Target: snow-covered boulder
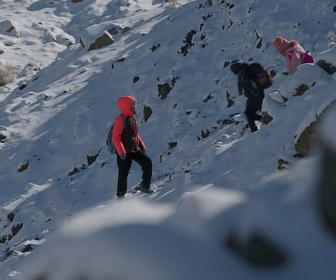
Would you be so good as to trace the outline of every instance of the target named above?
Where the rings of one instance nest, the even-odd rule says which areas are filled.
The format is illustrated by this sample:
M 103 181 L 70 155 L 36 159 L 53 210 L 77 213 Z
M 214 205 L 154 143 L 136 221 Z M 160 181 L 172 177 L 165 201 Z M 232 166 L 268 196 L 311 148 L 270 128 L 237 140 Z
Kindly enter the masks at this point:
M 329 74 L 334 74 L 336 71 L 336 45 L 334 45 L 334 46 L 318 55 L 317 60 L 318 60 L 317 64 L 322 68 Z
M 322 140 L 322 157 L 320 169 L 319 188 L 319 205 L 321 205 L 321 212 L 325 225 L 333 234 L 335 238 L 336 235 L 336 175 L 335 171 L 336 161 L 336 134 L 334 133 L 336 122 L 336 105 L 335 105 L 329 109 L 322 120 L 322 123 L 320 127 L 320 131 Z
M 20 33 L 17 26 L 19 25 L 14 22 L 9 20 L 5 20 L 1 22 L 0 23 L 0 34 L 8 35 L 11 36 L 16 37 L 20 37 Z
M 83 46 L 89 50 L 93 50 L 98 49 L 105 47 L 114 43 L 115 37 L 129 30 L 130 28 L 114 24 L 107 22 L 109 23 L 89 26 L 83 33 L 80 37 L 80 41 Z
M 0 55 L 4 53 L 6 48 L 4 44 L 0 41 Z

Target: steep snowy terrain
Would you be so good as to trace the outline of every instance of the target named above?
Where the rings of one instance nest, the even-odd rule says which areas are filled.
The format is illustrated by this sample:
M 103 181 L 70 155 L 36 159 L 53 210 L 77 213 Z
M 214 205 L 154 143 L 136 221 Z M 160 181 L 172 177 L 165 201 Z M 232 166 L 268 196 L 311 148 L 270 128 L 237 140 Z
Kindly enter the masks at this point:
M 320 224 L 314 201 L 318 176 L 319 149 L 313 149 L 304 160 L 295 147 L 305 129 L 336 99 L 335 74 L 330 74 L 317 65 L 302 65 L 293 76 L 286 75 L 283 58 L 272 48 L 271 41 L 277 35 L 297 40 L 319 60 L 336 66 L 335 29 L 336 6 L 330 1 L 214 1 L 179 1 L 178 5 L 149 0 L 87 1 L 62 1 L 5 0 L 0 3 L 1 16 L 0 25 L 0 63 L 15 68 L 17 80 L 0 88 L 1 113 L 0 117 L 1 155 L 0 181 L 1 279 L 38 279 L 35 274 L 45 273 L 51 279 L 77 279 L 82 273 L 91 279 L 224 279 L 285 279 L 317 279 L 324 271 L 323 279 L 331 279 L 336 272 L 332 261 L 336 254 L 335 242 Z M 132 94 L 138 99 L 140 132 L 148 147 L 148 153 L 153 161 L 153 182 L 166 180 L 164 185 L 152 196 L 133 197 L 122 203 L 115 200 L 117 168 L 114 157 L 107 153 L 104 142 L 108 128 L 117 114 L 116 99 L 123 94 Z M 236 59 L 261 62 L 274 74 L 274 84 L 266 93 L 263 109 L 273 117 L 273 121 L 252 135 L 249 131 L 241 132 L 246 123 L 244 113 L 246 98 L 237 94 L 236 78 L 229 70 L 230 62 Z M 263 262 L 251 265 L 237 254 L 237 240 L 249 241 L 251 237 L 265 237 L 277 248 L 272 269 L 265 269 Z M 128 178 L 130 188 L 140 180 L 141 171 L 135 163 Z M 284 103 L 277 91 L 288 100 Z M 55 266 L 60 265 L 61 269 L 53 272 Z M 107 44 L 95 50 L 99 43 Z

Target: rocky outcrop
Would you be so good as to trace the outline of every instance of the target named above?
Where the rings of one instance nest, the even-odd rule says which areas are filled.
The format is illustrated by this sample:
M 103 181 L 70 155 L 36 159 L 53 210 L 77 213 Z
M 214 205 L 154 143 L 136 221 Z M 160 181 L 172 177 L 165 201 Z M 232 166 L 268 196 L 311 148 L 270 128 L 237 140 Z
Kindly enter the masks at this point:
M 287 254 L 275 243 L 270 241 L 267 237 L 262 234 L 258 233 L 253 233 L 246 239 L 240 238 L 238 233 L 235 232 L 228 236 L 224 243 L 226 247 L 234 252 L 241 258 L 250 264 L 257 267 L 271 267 L 282 265 L 287 262 L 289 258 Z
M 336 124 L 336 105 L 332 106 L 334 107 L 329 108 L 322 125 L 321 130 L 321 143 L 322 156 L 320 168 L 318 184 L 319 198 L 320 212 L 325 225 L 332 233 L 336 238 L 336 175 L 335 171 L 336 161 L 336 137 L 334 131 Z
M 80 38 L 80 41 L 83 47 L 88 47 L 88 51 L 100 49 L 104 47 L 108 46 L 114 43 L 115 40 L 114 37 L 115 36 L 122 34 L 130 29 L 129 27 L 125 27 L 118 25 L 113 25 L 108 28 L 109 29 L 102 30 L 98 30 L 96 29 L 100 26 L 91 26 L 84 32 Z
M 88 49 L 89 51 L 99 49 L 110 45 L 114 42 L 112 36 L 107 32 L 105 32 L 101 37 L 97 38 L 95 42 L 90 45 Z
M 323 69 L 329 74 L 331 75 L 335 73 L 336 73 L 336 66 L 330 63 L 325 61 L 326 60 L 321 60 L 317 62 L 317 65 L 321 67 Z
M 318 132 L 318 128 L 320 124 L 320 120 L 322 119 L 323 120 L 325 115 L 329 110 L 330 107 L 332 107 L 336 106 L 336 100 L 329 105 L 329 106 L 325 108 L 319 116 L 317 116 L 317 120 L 313 122 L 303 130 L 303 132 L 299 135 L 295 144 L 295 148 L 297 152 L 297 156 L 307 156 L 315 149 L 321 146 L 321 137 L 319 133 Z
M 295 148 L 297 152 L 297 156 L 303 157 L 304 156 L 308 156 L 314 148 L 318 146 L 319 144 L 319 138 L 316 132 L 317 122 L 317 121 L 312 123 L 307 127 L 304 130 L 299 136 L 297 141 L 295 144 Z
M 0 22 L 0 34 L 7 35 L 7 36 L 20 37 L 20 33 L 16 25 L 13 21 L 7 20 L 3 20 L 5 21 Z
M 13 68 L 8 66 L 0 65 L 0 86 L 4 86 L 15 81 L 16 79 L 16 74 Z

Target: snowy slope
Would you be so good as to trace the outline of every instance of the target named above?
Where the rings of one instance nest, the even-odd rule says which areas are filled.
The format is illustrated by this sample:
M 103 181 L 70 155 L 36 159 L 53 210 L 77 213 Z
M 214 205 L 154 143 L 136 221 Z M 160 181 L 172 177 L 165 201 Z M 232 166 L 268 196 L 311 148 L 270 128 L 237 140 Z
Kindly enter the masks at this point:
M 226 274 L 228 279 L 245 279 L 250 276 L 256 279 L 316 279 L 322 269 L 326 271 L 325 279 L 329 279 L 336 272 L 330 260 L 335 257 L 335 245 L 321 228 L 314 213 L 314 189 L 315 171 L 317 162 L 315 154 L 291 171 L 299 162 L 294 146 L 298 136 L 336 97 L 334 75 L 329 75 L 317 65 L 304 65 L 292 76 L 284 75 L 284 62 L 271 45 L 273 37 L 278 35 L 297 40 L 318 59 L 324 59 L 335 65 L 335 48 L 332 44 L 335 21 L 335 7 L 331 1 L 282 1 L 275 3 L 268 1 L 182 1 L 176 6 L 158 1 L 85 1 L 81 3 L 66 1 L 6 1 L 0 3 L 3 25 L 12 22 L 18 33 L 8 34 L 0 29 L 5 51 L 0 57 L 0 63 L 15 67 L 18 77 L 16 82 L 1 88 L 1 133 L 7 137 L 0 143 L 2 159 L 0 173 L 2 192 L 0 203 L 2 236 L 1 279 L 20 279 L 22 263 L 36 256 L 41 265 L 30 272 L 48 269 L 52 261 L 64 263 L 64 271 L 54 279 L 71 279 L 71 274 L 92 269 L 92 279 L 104 279 L 105 275 L 135 279 L 220 279 Z M 138 99 L 140 132 L 146 143 L 154 165 L 154 181 L 170 178 L 153 196 L 131 199 L 122 204 L 114 200 L 117 172 L 115 159 L 107 153 L 104 143 L 108 127 L 118 113 L 115 104 L 118 96 L 131 93 Z M 239 132 L 246 125 L 244 116 L 245 98 L 237 95 L 236 80 L 227 65 L 234 59 L 260 62 L 275 73 L 273 86 L 267 90 L 263 108 L 275 118 L 255 134 Z M 247 235 L 255 230 L 263 232 L 289 255 L 287 264 L 270 271 L 253 271 L 222 243 L 233 232 L 235 236 Z M 114 44 L 98 50 L 88 51 L 88 45 L 110 27 L 127 27 L 126 31 L 112 36 Z M 141 176 L 140 169 L 134 163 L 129 179 L 129 186 L 136 184 Z M 158 86 L 167 83 L 172 88 L 166 98 L 159 97 Z M 296 90 L 302 83 L 311 87 L 302 96 L 294 96 Z M 289 99 L 286 103 L 277 102 L 273 90 L 278 90 Z M 148 106 L 154 111 L 146 122 L 142 109 Z M 278 170 L 278 159 L 288 161 L 285 167 L 290 172 Z M 108 262 L 92 262 L 92 257 L 100 253 Z M 55 251 L 55 256 L 42 261 L 44 251 Z M 238 124 L 225 125 L 225 120 L 232 120 L 234 114 Z M 68 221 L 69 225 L 59 234 L 60 225 Z M 53 235 L 58 250 L 50 249 Z M 130 262 L 131 270 L 124 266 L 125 259 Z M 323 256 L 323 262 L 318 260 L 317 251 Z M 170 148 L 169 142 L 177 142 L 176 147 Z M 188 33 L 194 35 L 189 45 Z M 235 103 L 228 107 L 228 99 Z M 13 228 L 19 230 L 14 236 Z

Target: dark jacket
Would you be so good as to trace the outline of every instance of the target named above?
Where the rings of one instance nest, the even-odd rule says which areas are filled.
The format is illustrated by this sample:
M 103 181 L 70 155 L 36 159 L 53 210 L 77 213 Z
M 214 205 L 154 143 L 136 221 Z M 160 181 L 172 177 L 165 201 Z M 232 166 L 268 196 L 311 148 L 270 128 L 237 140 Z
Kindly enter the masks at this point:
M 231 64 L 230 68 L 232 72 L 236 75 L 237 75 L 237 81 L 238 91 L 240 95 L 244 94 L 247 98 L 259 98 L 264 96 L 264 93 L 263 88 L 259 87 L 256 81 L 255 72 L 253 71 L 256 64 L 248 64 L 246 63 L 236 62 L 232 64 Z

